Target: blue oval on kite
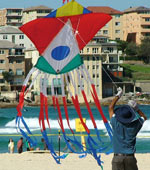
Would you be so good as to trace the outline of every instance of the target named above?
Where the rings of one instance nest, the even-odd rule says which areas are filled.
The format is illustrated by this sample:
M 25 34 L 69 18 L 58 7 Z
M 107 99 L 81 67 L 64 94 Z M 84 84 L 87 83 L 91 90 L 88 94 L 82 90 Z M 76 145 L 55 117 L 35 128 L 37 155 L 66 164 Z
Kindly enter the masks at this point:
M 51 53 L 52 58 L 58 61 L 65 59 L 69 54 L 70 52 L 70 48 L 67 46 L 59 46 L 55 48 L 54 48 Z

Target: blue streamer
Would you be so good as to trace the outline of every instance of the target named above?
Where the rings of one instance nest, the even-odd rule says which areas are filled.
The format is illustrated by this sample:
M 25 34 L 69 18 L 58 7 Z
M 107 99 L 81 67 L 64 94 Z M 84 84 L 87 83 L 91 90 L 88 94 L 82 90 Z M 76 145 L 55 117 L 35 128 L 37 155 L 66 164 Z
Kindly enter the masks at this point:
M 36 146 L 37 144 L 37 140 L 36 139 L 31 132 L 28 127 L 22 116 L 17 116 L 16 119 L 16 124 L 18 124 L 18 127 L 22 135 L 23 136 L 27 139 L 31 146 Z M 24 132 L 20 126 L 20 120 L 22 122 L 24 126 L 28 133 L 34 137 L 34 140 L 31 139 L 31 137 L 29 137 L 25 131 Z

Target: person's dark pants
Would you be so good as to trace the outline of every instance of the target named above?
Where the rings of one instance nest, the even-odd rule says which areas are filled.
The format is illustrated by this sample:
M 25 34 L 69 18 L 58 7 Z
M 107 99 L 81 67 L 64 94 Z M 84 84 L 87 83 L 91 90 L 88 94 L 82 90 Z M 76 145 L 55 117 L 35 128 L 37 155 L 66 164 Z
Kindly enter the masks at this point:
M 23 148 L 21 146 L 18 150 L 18 153 L 22 153 L 23 152 Z
M 133 156 L 135 155 L 128 155 L 130 156 L 126 155 L 114 155 L 113 159 L 112 160 L 112 170 L 138 170 L 137 163 L 137 161 L 135 157 Z

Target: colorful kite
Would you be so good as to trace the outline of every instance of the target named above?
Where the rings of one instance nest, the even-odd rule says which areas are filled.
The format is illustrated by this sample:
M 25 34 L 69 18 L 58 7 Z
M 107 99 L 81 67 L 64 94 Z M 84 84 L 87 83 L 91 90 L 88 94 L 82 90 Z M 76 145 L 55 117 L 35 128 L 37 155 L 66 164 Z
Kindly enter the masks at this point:
M 23 136 L 25 136 L 32 145 L 36 145 L 36 139 L 32 138 L 27 134 L 32 134 L 26 123 L 23 118 L 22 113 L 24 102 L 24 98 L 27 93 L 31 88 L 38 76 L 40 77 L 40 105 L 39 122 L 41 129 L 42 134 L 45 140 L 52 155 L 58 164 L 60 162 L 60 158 L 65 158 L 65 155 L 59 156 L 56 153 L 53 147 L 53 142 L 48 138 L 46 130 L 45 122 L 45 118 L 50 129 L 50 124 L 48 114 L 47 84 L 47 79 L 52 75 L 56 75 L 56 81 L 60 75 L 61 80 L 61 84 L 62 98 L 64 110 L 66 118 L 70 131 L 73 135 L 73 140 L 68 136 L 65 131 L 59 102 L 57 94 L 54 90 L 54 85 L 52 80 L 51 87 L 53 106 L 57 110 L 58 114 L 58 120 L 62 133 L 64 139 L 68 147 L 72 152 L 77 153 L 82 155 L 79 157 L 82 157 L 88 153 L 92 154 L 97 161 L 101 167 L 101 162 L 99 153 L 104 152 L 109 148 L 103 146 L 103 142 L 101 138 L 91 109 L 85 92 L 83 86 L 83 79 L 88 83 L 90 88 L 91 94 L 104 123 L 108 133 L 111 141 L 112 135 L 112 131 L 110 126 L 102 110 L 96 90 L 95 86 L 80 56 L 80 50 L 84 48 L 86 45 L 95 35 L 107 22 L 111 20 L 111 16 L 107 14 L 101 13 L 93 13 L 80 5 L 76 1 L 72 0 L 63 6 L 52 12 L 50 14 L 43 18 L 36 19 L 20 27 L 20 28 L 31 40 L 35 45 L 40 54 L 40 56 L 36 64 L 31 70 L 25 80 L 20 95 L 20 99 L 17 108 L 18 113 L 16 121 L 19 129 Z M 69 114 L 67 106 L 67 100 L 65 92 L 66 85 L 71 99 L 78 116 L 87 134 L 86 145 L 87 143 L 86 152 L 83 145 L 77 140 L 74 134 L 69 121 Z M 95 141 L 91 136 L 90 130 L 84 122 L 83 119 L 78 98 L 77 88 L 74 76 L 74 72 L 78 73 L 77 74 L 81 92 L 86 106 L 97 136 L 98 142 Z M 75 145 L 79 148 L 80 152 L 75 151 L 70 144 L 71 141 Z M 33 74 L 33 72 L 35 76 L 32 81 L 32 82 L 28 88 L 29 79 Z M 21 121 L 27 131 L 26 133 L 20 126 Z M 73 87 L 73 91 L 71 90 L 69 84 L 71 83 Z

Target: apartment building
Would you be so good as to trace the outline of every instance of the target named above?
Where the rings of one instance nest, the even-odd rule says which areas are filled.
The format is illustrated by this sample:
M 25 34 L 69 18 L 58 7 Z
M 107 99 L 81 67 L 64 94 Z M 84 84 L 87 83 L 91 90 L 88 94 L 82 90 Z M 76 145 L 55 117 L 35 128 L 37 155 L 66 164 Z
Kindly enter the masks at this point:
M 23 24 L 24 24 L 32 20 L 39 18 L 41 18 L 49 14 L 52 10 L 53 9 L 45 6 L 40 5 L 42 6 L 37 6 L 24 9 L 23 12 L 23 17 L 22 21 L 23 19 Z
M 110 38 L 108 39 L 115 40 L 123 40 L 123 12 L 117 10 L 110 7 L 104 6 L 89 6 L 88 9 L 89 10 L 95 13 L 104 13 L 108 14 L 112 16 L 112 19 L 100 30 L 99 31 L 97 34 L 98 35 L 106 36 Z
M 6 40 L 0 40 L 0 91 L 7 91 L 12 90 L 10 91 L 16 90 L 20 91 L 25 77 L 25 62 L 24 57 L 25 59 L 24 52 L 24 48 Z M 9 75 L 8 81 L 7 82 L 2 73 L 4 72 L 7 72 L 7 75 Z
M 0 9 L 0 26 L 6 26 L 4 25 L 14 26 L 18 27 L 22 25 L 22 16 L 23 8 L 3 8 L 5 9 Z
M 34 45 L 28 37 L 20 30 L 19 29 L 18 27 L 10 26 L 4 26 L 0 27 L 0 40 L 6 40 L 18 45 L 24 47 L 26 49 L 34 47 Z
M 123 16 L 123 40 L 131 42 L 132 41 L 138 44 L 140 44 L 142 39 L 147 36 L 150 36 L 150 8 L 146 8 L 146 7 L 141 6 L 139 7 L 130 7 L 130 8 L 125 10 Z
M 123 73 L 123 68 L 119 66 L 120 60 L 120 56 L 121 54 L 122 53 L 117 50 L 117 43 L 114 41 L 109 41 L 107 36 L 95 36 L 85 48 L 81 51 L 81 55 L 83 58 L 85 65 L 87 68 L 96 86 L 98 95 L 101 100 L 104 97 L 112 96 L 114 92 L 113 82 L 111 81 L 115 81 L 111 79 L 115 78 L 119 78 L 122 77 Z M 103 73 L 107 73 L 105 75 L 105 77 Z M 84 87 L 87 89 L 88 91 L 88 87 Z M 106 80 L 106 79 L 110 81 L 109 82 L 107 81 Z M 111 76 L 109 75 L 110 73 L 111 75 Z

